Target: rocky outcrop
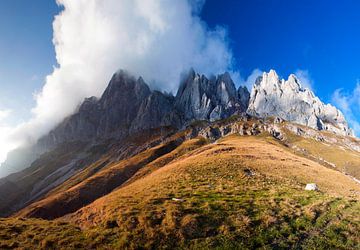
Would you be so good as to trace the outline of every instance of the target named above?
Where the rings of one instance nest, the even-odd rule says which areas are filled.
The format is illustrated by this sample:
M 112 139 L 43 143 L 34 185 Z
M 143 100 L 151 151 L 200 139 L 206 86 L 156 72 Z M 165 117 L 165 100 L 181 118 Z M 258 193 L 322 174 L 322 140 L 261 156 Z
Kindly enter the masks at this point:
M 204 75 L 200 75 L 191 70 L 182 82 L 176 96 L 156 91 L 151 91 L 149 87 L 141 77 L 136 79 L 124 71 L 117 72 L 112 78 L 107 88 L 100 99 L 93 97 L 85 99 L 76 113 L 66 119 L 46 136 L 38 141 L 43 147 L 51 149 L 55 146 L 68 141 L 87 141 L 100 138 L 115 138 L 122 139 L 132 134 L 151 129 L 163 127 L 173 127 L 177 129 L 182 129 L 195 120 L 204 120 L 213 121 L 223 119 L 235 114 L 245 112 L 248 104 L 250 94 L 244 86 L 237 90 L 228 72 L 208 80 Z
M 136 118 L 132 121 L 131 128 L 131 132 L 133 132 L 150 129 L 169 126 L 181 127 L 181 119 L 179 114 L 174 109 L 174 105 L 175 99 L 173 96 L 157 91 L 155 91 L 147 97 L 142 103 L 137 113 Z
M 262 117 L 276 116 L 285 120 L 293 122 L 319 130 L 327 130 L 340 135 L 353 136 L 353 132 L 349 127 L 342 113 L 332 105 L 321 102 L 319 98 L 315 96 L 311 90 L 302 87 L 295 75 L 290 75 L 287 80 L 280 80 L 274 69 L 268 73 L 263 73 L 263 75 L 257 79 L 253 87 L 248 108 L 247 113 L 253 116 Z
M 151 93 L 150 89 L 141 77 L 137 80 L 122 70 L 114 75 L 107 88 L 99 101 L 98 105 L 100 106 L 101 111 L 101 115 L 97 132 L 97 136 L 109 135 L 115 132 L 119 135 L 127 134 L 127 132 L 130 128 L 132 123 L 136 117 L 143 102 Z
M 245 87 L 241 87 L 237 92 L 235 85 L 230 76 L 229 73 L 225 73 L 216 77 L 213 77 L 209 79 L 202 75 L 196 74 L 192 69 L 187 78 L 184 79 L 180 86 L 176 96 L 175 106 L 184 116 L 185 123 L 186 122 L 197 120 L 205 120 L 214 121 L 223 119 L 235 114 L 239 114 L 245 112 L 248 105 L 249 97 L 249 93 Z

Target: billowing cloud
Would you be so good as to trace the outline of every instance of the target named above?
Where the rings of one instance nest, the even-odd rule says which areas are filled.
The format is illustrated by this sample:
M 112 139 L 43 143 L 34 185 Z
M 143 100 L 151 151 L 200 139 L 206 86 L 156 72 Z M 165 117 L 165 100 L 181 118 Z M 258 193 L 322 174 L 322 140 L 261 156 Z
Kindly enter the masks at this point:
M 12 129 L 11 128 L 6 122 L 6 117 L 7 119 L 12 112 L 13 111 L 6 109 L 5 109 L 0 110 L 0 111 L 0 162 L 4 161 L 5 160 L 7 151 L 9 147 L 9 143 L 6 139 Z M 1 142 L 5 142 L 3 143 L 1 143 Z
M 360 124 L 358 121 L 358 116 L 357 118 L 355 114 L 359 114 L 360 112 L 360 82 L 358 81 L 356 85 L 356 86 L 352 92 L 346 92 L 342 89 L 339 89 L 335 90 L 332 96 L 332 100 L 333 102 L 344 114 L 351 127 L 354 129 L 356 135 L 359 136 L 360 134 Z
M 314 91 L 313 86 L 313 81 L 310 75 L 308 70 L 303 70 L 299 69 L 295 71 L 295 73 L 296 77 L 300 80 L 302 87 L 307 88 L 313 91 Z
M 253 86 L 256 81 L 257 78 L 263 74 L 263 73 L 264 72 L 259 69 L 254 69 L 250 75 L 245 79 L 247 80 L 243 79 L 242 78 L 241 83 L 240 85 L 246 86 L 250 93 Z
M 92 95 L 99 96 L 104 90 L 113 73 L 119 69 L 125 69 L 137 76 L 141 75 L 154 88 L 170 91 L 174 91 L 178 84 L 180 74 L 191 67 L 204 74 L 219 73 L 228 70 L 232 72 L 232 54 L 227 42 L 227 31 L 220 26 L 210 30 L 198 15 L 204 1 L 162 0 L 56 0 L 63 9 L 55 18 L 53 25 L 54 34 L 53 41 L 55 47 L 57 63 L 52 74 L 46 77 L 46 81 L 41 91 L 35 94 L 36 104 L 32 111 L 33 117 L 27 122 L 20 125 L 7 134 L 6 138 L 0 138 L 2 145 L 13 145 L 0 148 L 1 155 L 18 145 L 27 142 L 33 142 L 52 128 L 66 116 L 72 113 L 84 98 Z

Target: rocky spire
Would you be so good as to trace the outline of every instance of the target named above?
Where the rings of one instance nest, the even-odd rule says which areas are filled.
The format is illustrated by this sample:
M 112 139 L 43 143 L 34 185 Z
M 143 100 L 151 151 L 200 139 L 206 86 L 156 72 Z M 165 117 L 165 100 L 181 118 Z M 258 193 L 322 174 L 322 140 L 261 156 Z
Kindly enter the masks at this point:
M 293 74 L 288 77 L 288 80 L 280 79 L 274 70 L 270 70 L 270 73 L 265 73 L 257 79 L 252 90 L 248 110 L 247 108 L 247 113 L 251 115 L 261 117 L 278 116 L 285 120 L 305 125 L 318 130 L 327 130 L 342 135 L 353 135 L 353 131 L 349 127 L 342 113 L 332 105 L 321 102 L 319 98 L 315 96 L 311 90 L 302 87 L 300 81 Z
M 191 70 L 188 75 L 181 84 L 178 92 L 177 92 L 175 104 L 178 109 L 183 113 L 186 121 L 197 120 L 208 120 L 213 121 L 225 118 L 237 113 L 241 113 L 246 111 L 248 101 L 247 97 L 249 94 L 246 88 L 238 92 L 228 72 L 209 79 L 206 76 L 197 74 L 192 70 Z

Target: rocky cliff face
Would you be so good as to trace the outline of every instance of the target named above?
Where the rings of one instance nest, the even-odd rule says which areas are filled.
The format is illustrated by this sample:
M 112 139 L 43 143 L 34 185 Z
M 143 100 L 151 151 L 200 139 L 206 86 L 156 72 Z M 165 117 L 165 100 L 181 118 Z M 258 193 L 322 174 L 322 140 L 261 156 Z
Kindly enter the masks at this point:
M 150 89 L 145 83 L 142 78 L 136 79 L 128 74 L 124 71 L 118 71 L 112 78 L 107 88 L 99 100 L 95 97 L 87 98 L 79 108 L 78 112 L 67 118 L 46 136 L 40 139 L 39 143 L 44 145 L 49 148 L 64 142 L 77 140 L 82 141 L 90 140 L 99 137 L 123 137 L 127 135 L 132 123 L 136 117 L 142 103 L 151 93 Z
M 235 85 L 230 76 L 229 73 L 225 73 L 216 77 L 208 79 L 203 75 L 196 74 L 194 71 L 191 71 L 187 78 L 182 82 L 177 93 L 175 104 L 176 108 L 182 112 L 186 121 L 199 120 L 205 120 L 214 121 L 226 118 L 234 114 L 239 114 L 245 112 L 249 101 L 249 93 L 246 88 L 240 86 L 239 91 L 236 90 Z
M 154 128 L 172 126 L 178 128 L 182 127 L 180 115 L 175 109 L 174 111 L 174 106 L 175 98 L 171 95 L 165 94 L 161 92 L 157 91 L 153 91 L 141 104 L 136 117 L 132 122 L 131 127 L 131 133 L 143 130 L 152 129 Z
M 340 135 L 353 136 L 353 132 L 349 127 L 342 113 L 332 105 L 321 102 L 319 98 L 315 96 L 313 92 L 308 89 L 302 87 L 295 75 L 290 75 L 287 80 L 281 80 L 273 69 L 269 73 L 265 73 L 260 77 L 256 81 L 251 92 L 251 96 L 247 113 L 253 116 L 261 117 L 276 116 L 285 120 L 305 125 L 318 130 L 327 130 Z
M 179 129 L 183 128 L 195 120 L 204 120 L 213 121 L 223 119 L 235 114 L 244 113 L 248 105 L 250 95 L 246 88 L 242 87 L 237 90 L 229 74 L 227 73 L 208 79 L 203 75 L 196 74 L 192 69 L 181 84 L 176 97 L 157 91 L 151 91 L 142 78 L 136 79 L 124 71 L 117 72 L 112 78 L 107 88 L 100 99 L 93 97 L 85 99 L 76 113 L 66 119 L 46 136 L 40 139 L 39 143 L 47 148 L 51 148 L 61 143 L 71 141 L 86 141 L 98 138 L 104 138 L 108 137 L 120 139 L 132 134 L 151 129 L 162 127 L 173 127 Z

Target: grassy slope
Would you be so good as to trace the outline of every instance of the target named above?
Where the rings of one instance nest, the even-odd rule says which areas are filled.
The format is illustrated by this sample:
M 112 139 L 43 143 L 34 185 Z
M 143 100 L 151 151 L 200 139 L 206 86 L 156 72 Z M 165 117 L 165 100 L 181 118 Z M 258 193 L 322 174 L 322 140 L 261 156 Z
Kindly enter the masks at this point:
M 50 249 L 55 247 L 65 249 L 65 248 L 70 249 L 84 248 L 90 244 L 90 237 L 83 232 L 79 228 L 69 224 L 55 221 L 48 221 L 33 219 L 28 220 L 26 219 L 0 219 L 0 249 Z
M 83 169 L 45 195 L 45 198 L 64 192 L 70 189 L 93 176 L 104 169 L 112 167 L 121 160 L 130 158 L 146 150 L 149 146 L 154 144 L 157 145 L 164 135 L 173 133 L 170 128 L 165 128 L 161 129 L 155 129 L 143 132 L 141 135 L 135 135 L 127 138 L 126 143 L 112 140 L 102 141 L 100 144 L 96 145 L 89 149 L 89 154 L 94 155 L 99 154 L 98 161 L 92 161 L 93 163 L 84 165 Z
M 295 145 L 299 149 L 304 149 L 300 153 L 305 156 L 313 159 L 323 164 L 328 165 L 328 163 L 335 165 L 329 165 L 329 167 L 332 167 L 342 172 L 347 173 L 359 179 L 360 179 L 360 152 L 355 151 L 345 147 L 339 143 L 330 143 L 318 141 L 314 139 L 307 138 L 300 136 L 298 136 L 288 131 L 287 130 L 286 136 L 288 141 L 291 145 Z M 328 132 L 316 132 L 320 134 L 323 133 L 327 137 L 333 137 L 336 141 L 336 137 Z
M 357 215 L 360 211 L 359 198 L 353 191 L 360 191 L 360 186 L 339 172 L 329 169 L 307 159 L 295 156 L 271 139 L 262 137 L 242 137 L 230 136 L 216 144 L 208 145 L 196 150 L 140 180 L 130 185 L 118 190 L 71 215 L 71 221 L 91 230 L 106 228 L 99 234 L 107 233 L 104 244 L 114 244 L 114 246 L 135 248 L 141 246 L 153 247 L 161 245 L 171 248 L 174 244 L 202 248 L 206 246 L 258 247 L 263 246 L 280 248 L 299 245 L 319 248 L 329 246 L 340 248 L 354 248 L 359 246 L 359 219 Z M 317 182 L 322 192 L 307 192 L 302 189 L 307 182 Z M 251 177 L 245 175 L 249 169 L 255 172 L 255 176 Z M 171 198 L 183 199 L 176 202 Z
M 360 248 L 360 219 L 358 215 L 360 211 L 359 197 L 360 186 L 344 175 L 310 160 L 295 155 L 272 139 L 265 136 L 253 137 L 245 137 L 229 136 L 216 143 L 200 147 L 190 147 L 174 157 L 167 155 L 172 161 L 164 161 L 169 164 L 155 164 L 159 159 L 145 166 L 132 181 L 75 213 L 63 218 L 68 223 L 10 219 L 0 221 L 1 232 L 0 241 L 3 246 L 14 244 L 14 239 L 20 239 L 30 245 L 60 244 L 78 246 L 97 247 L 105 245 L 111 248 L 164 247 L 164 248 L 187 247 L 202 249 L 211 247 L 232 248 L 238 247 L 247 248 L 263 247 L 268 248 L 310 248 L 321 249 L 325 248 L 350 249 Z M 305 183 L 317 182 L 322 192 L 308 192 L 303 190 Z M 37 237 L 42 237 L 44 241 L 37 241 L 29 235 L 37 227 Z M 74 224 L 82 226 L 83 232 L 76 228 Z M 255 176 L 248 176 L 249 171 L 255 172 Z M 21 229 L 10 230 L 14 226 Z
M 113 190 L 121 185 L 134 175 L 137 171 L 149 163 L 165 154 L 169 153 L 181 144 L 181 141 L 174 139 L 162 145 L 160 145 L 142 152 L 135 156 L 112 165 L 67 190 L 48 197 L 38 202 L 34 203 L 17 213 L 18 216 L 23 217 L 32 217 L 48 219 L 52 219 L 57 218 L 69 213 L 73 212 L 99 198 L 109 193 Z

